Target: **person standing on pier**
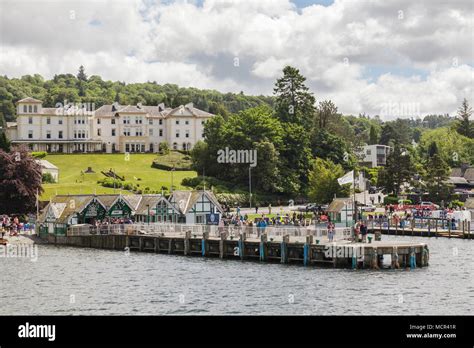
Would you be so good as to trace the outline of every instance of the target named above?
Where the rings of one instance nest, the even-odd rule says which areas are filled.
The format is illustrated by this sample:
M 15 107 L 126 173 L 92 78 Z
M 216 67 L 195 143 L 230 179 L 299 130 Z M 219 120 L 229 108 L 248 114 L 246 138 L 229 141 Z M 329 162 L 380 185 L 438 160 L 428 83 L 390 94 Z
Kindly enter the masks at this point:
M 368 231 L 367 225 L 362 221 L 360 226 L 360 230 L 362 237 L 362 242 L 365 243 L 366 243 Z

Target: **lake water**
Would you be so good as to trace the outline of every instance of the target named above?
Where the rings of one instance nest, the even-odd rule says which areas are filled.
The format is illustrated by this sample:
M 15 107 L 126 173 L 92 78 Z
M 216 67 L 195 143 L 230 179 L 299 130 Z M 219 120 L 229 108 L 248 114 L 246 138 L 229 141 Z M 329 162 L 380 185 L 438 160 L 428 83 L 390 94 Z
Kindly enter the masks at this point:
M 474 307 L 474 241 L 467 240 L 382 236 L 383 240 L 394 240 L 427 242 L 430 249 L 430 267 L 411 270 L 385 270 L 381 271 L 330 269 L 285 265 L 142 253 L 125 252 L 38 245 L 38 259 L 35 263 L 26 258 L 0 258 L 0 315 L 211 315 L 215 314 L 234 315 L 379 315 L 448 315 L 471 314 Z

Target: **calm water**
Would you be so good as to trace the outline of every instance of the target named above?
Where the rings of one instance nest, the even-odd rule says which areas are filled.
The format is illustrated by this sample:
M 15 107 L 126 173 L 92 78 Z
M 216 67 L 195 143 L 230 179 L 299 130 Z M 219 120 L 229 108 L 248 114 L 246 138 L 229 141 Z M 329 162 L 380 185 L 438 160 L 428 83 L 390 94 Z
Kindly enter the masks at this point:
M 132 253 L 128 256 L 124 252 L 39 245 L 39 256 L 37 262 L 26 259 L 0 258 L 0 315 L 84 315 L 129 314 L 133 315 L 246 314 L 346 315 L 363 314 L 415 315 L 422 314 L 471 314 L 474 307 L 474 289 L 473 272 L 474 268 L 473 241 L 384 236 L 384 240 L 398 239 L 428 242 L 430 249 L 430 267 L 412 271 L 400 270 L 386 270 L 382 271 L 325 269 L 261 263 L 141 253 Z

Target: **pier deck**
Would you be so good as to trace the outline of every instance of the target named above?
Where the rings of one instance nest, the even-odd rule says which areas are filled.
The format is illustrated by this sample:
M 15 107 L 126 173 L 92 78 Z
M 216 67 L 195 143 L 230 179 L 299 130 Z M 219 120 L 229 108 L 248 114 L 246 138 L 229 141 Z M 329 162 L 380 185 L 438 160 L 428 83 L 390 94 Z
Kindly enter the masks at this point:
M 299 264 L 307 266 L 322 266 L 339 268 L 365 269 L 426 267 L 429 263 L 429 251 L 426 243 L 387 241 L 373 241 L 369 243 L 355 243 L 345 239 L 339 239 L 332 243 L 325 237 L 315 239 L 313 235 L 299 236 L 282 235 L 269 237 L 266 233 L 258 236 L 241 233 L 236 237 L 223 232 L 218 236 L 210 236 L 208 231 L 200 235 L 192 234 L 190 230 L 183 233 L 140 234 L 138 230 L 132 233 L 128 232 L 124 234 L 107 234 L 67 235 L 63 236 L 51 234 L 47 236 L 48 242 L 52 244 L 138 252 L 144 252 L 190 256 L 206 257 L 235 260 L 250 260 L 262 262 L 271 262 L 287 264 Z M 389 256 L 390 260 L 388 266 L 386 261 Z

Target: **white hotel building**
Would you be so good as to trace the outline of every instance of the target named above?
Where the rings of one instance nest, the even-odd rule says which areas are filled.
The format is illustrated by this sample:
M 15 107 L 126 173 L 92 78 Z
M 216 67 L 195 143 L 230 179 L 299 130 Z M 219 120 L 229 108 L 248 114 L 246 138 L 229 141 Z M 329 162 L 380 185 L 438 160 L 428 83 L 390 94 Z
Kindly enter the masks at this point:
M 131 105 L 122 106 L 117 103 L 102 106 L 96 110 L 88 111 L 89 107 L 83 107 L 79 108 L 73 105 L 57 108 L 44 108 L 41 101 L 28 97 L 17 102 L 17 122 L 7 123 L 7 134 L 13 144 L 27 144 L 31 150 L 53 153 L 103 152 L 107 153 L 122 152 L 158 152 L 160 143 L 167 142 L 171 149 L 182 150 L 190 150 L 198 140 L 203 140 L 204 123 L 214 115 L 195 108 L 192 103 L 172 109 L 161 104 L 157 106 Z

